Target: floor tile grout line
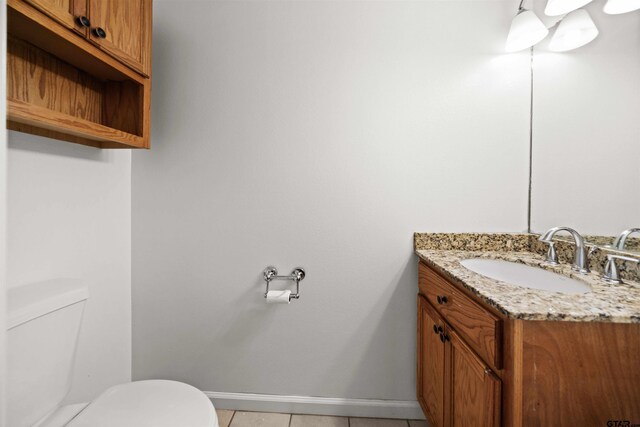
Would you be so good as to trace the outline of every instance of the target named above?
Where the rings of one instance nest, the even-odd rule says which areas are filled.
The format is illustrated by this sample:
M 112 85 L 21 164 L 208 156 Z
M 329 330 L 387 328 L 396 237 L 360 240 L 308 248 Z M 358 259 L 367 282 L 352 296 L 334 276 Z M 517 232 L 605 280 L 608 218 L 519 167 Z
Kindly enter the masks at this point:
M 228 427 L 231 427 L 231 425 L 235 416 L 235 415 L 237 411 L 234 410 L 228 424 Z
M 228 410 L 232 412 L 231 417 L 227 426 L 220 426 L 223 427 L 232 427 L 233 422 L 238 411 L 239 410 Z M 288 427 L 292 427 L 293 423 L 293 416 L 296 414 L 290 413 L 280 413 L 280 414 L 289 416 L 289 420 L 287 426 Z M 407 419 L 399 419 L 396 421 L 403 421 L 407 427 L 412 427 L 411 420 Z M 347 427 L 351 427 L 351 419 L 354 417 L 345 416 L 347 417 L 342 417 L 347 420 Z M 325 415 L 325 417 L 336 417 L 336 415 Z M 250 412 L 256 412 L 254 411 L 247 411 Z

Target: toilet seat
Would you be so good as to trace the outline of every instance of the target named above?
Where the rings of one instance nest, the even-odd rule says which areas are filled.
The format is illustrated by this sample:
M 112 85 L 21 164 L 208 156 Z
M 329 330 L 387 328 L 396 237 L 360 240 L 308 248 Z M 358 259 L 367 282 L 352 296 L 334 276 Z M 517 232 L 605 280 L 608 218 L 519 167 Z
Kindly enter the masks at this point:
M 146 380 L 117 385 L 107 389 L 67 424 L 67 427 L 218 427 L 217 416 L 211 401 L 199 390 L 194 387 L 180 382 L 164 380 Z

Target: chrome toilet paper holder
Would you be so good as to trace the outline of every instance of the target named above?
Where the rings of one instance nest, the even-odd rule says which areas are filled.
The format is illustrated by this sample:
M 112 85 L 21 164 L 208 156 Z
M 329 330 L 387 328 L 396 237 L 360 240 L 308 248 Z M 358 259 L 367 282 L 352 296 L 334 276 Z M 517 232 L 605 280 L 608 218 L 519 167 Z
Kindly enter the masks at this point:
M 290 275 L 286 276 L 282 276 L 278 275 L 278 271 L 276 267 L 272 266 L 267 266 L 263 272 L 263 276 L 266 283 L 266 290 L 264 296 L 266 298 L 269 291 L 269 288 L 271 281 L 278 280 L 285 280 L 294 281 L 296 285 L 296 289 L 295 293 L 291 293 L 288 300 L 295 299 L 299 299 L 300 295 L 299 284 L 304 279 L 306 274 L 304 269 L 300 267 L 295 268 Z

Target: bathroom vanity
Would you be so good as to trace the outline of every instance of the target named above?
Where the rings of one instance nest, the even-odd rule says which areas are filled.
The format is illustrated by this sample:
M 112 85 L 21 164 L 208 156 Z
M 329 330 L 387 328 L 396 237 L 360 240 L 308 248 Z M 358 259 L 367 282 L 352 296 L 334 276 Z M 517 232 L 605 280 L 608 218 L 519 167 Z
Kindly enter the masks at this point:
M 572 272 L 568 264 L 553 267 L 557 272 L 583 281 L 591 287 L 591 292 L 579 294 L 543 291 L 512 285 L 474 273 L 459 264 L 462 260 L 477 257 L 509 260 L 546 268 L 543 257 L 533 235 L 496 235 L 478 239 L 471 235 L 416 235 L 416 254 L 420 257 L 419 270 L 417 357 L 417 397 L 431 426 L 570 426 L 607 426 L 610 421 L 629 421 L 631 425 L 640 421 L 640 284 L 631 281 L 618 285 L 605 284 L 597 271 L 582 275 Z

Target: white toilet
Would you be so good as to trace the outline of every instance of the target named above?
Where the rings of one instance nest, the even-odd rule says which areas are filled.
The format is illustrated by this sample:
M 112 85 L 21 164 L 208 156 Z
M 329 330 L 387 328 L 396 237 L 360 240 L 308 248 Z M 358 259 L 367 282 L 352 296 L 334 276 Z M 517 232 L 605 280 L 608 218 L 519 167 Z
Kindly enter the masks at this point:
M 84 305 L 88 297 L 88 289 L 76 280 L 55 280 L 10 288 L 8 294 L 8 403 L 8 426 L 15 427 L 37 426 L 44 427 L 218 427 L 217 417 L 213 405 L 204 393 L 189 385 L 175 381 L 157 380 L 140 381 L 117 385 L 106 390 L 90 403 L 60 406 L 69 391 L 77 341 Z

